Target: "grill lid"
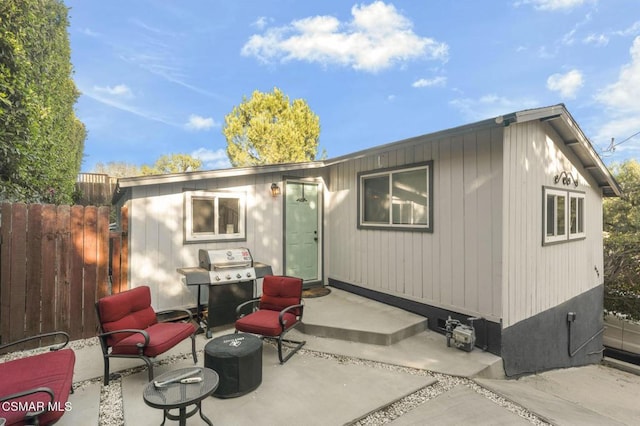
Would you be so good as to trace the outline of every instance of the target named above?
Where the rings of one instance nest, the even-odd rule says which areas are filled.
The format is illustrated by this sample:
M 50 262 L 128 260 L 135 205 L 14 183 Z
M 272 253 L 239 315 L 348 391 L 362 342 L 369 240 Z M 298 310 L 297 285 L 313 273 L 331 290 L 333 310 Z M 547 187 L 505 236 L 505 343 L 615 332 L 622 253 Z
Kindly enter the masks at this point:
M 253 268 L 253 260 L 250 252 L 248 248 L 228 248 L 226 249 L 218 249 L 212 250 L 200 249 L 198 254 L 199 262 L 199 266 L 210 271 L 217 270 L 232 269 Z

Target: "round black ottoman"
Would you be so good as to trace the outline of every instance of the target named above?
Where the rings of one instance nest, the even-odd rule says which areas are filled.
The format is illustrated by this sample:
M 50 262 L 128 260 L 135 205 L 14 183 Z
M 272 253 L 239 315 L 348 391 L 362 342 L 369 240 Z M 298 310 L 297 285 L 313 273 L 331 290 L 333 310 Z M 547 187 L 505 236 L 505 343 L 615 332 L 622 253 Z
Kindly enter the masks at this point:
M 204 366 L 217 372 L 219 376 L 219 384 L 213 395 L 220 398 L 229 398 L 243 395 L 255 389 L 262 383 L 262 340 L 250 334 L 236 333 L 215 338 L 206 344 L 204 349 L 205 355 Z

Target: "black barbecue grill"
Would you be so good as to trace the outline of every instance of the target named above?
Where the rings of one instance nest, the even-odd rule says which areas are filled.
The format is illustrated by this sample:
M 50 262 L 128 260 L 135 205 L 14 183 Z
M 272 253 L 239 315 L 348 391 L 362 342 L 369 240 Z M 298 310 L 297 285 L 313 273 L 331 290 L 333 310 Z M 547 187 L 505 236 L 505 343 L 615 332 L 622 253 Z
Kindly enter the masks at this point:
M 200 249 L 198 253 L 199 267 L 185 268 L 179 268 L 177 271 L 185 276 L 186 285 L 198 285 L 197 308 L 197 314 L 201 327 L 205 329 L 207 337 L 212 337 L 212 327 L 234 323 L 236 318 L 236 306 L 256 296 L 256 280 L 272 273 L 271 266 L 254 262 L 250 250 L 246 248 L 226 248 L 212 250 Z M 209 292 L 206 318 L 201 309 L 201 289 L 202 285 L 207 285 Z

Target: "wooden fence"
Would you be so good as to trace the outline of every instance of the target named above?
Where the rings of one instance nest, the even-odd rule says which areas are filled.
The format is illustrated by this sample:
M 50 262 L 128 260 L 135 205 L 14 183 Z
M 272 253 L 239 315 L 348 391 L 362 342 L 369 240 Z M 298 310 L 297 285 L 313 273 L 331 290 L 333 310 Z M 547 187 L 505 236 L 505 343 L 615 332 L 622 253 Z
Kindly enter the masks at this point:
M 109 176 L 105 174 L 89 173 L 81 173 L 77 176 L 76 187 L 80 195 L 77 203 L 81 205 L 95 205 L 99 206 L 106 205 L 111 205 L 111 201 L 117 182 L 117 178 Z
M 96 336 L 97 327 L 95 309 L 95 300 L 113 292 L 118 292 L 126 288 L 126 277 L 122 271 L 122 263 L 119 258 L 111 260 L 118 265 L 118 284 L 113 290 L 110 283 L 110 251 L 116 250 L 120 255 L 122 235 L 114 235 L 110 243 L 109 222 L 109 207 L 83 206 L 63 206 L 14 203 L 2 203 L 0 213 L 0 342 L 7 342 L 40 333 L 52 331 L 66 331 L 73 340 Z

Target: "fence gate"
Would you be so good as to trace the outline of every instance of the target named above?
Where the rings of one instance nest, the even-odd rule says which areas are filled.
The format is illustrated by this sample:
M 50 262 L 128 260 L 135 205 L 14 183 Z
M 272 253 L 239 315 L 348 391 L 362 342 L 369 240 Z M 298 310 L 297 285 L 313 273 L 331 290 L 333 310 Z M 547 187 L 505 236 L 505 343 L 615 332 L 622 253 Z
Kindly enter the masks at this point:
M 0 213 L 0 342 L 9 342 L 28 336 L 51 331 L 66 331 L 73 340 L 96 336 L 95 300 L 112 292 L 109 283 L 109 207 L 81 206 L 64 206 L 16 203 L 2 203 Z

